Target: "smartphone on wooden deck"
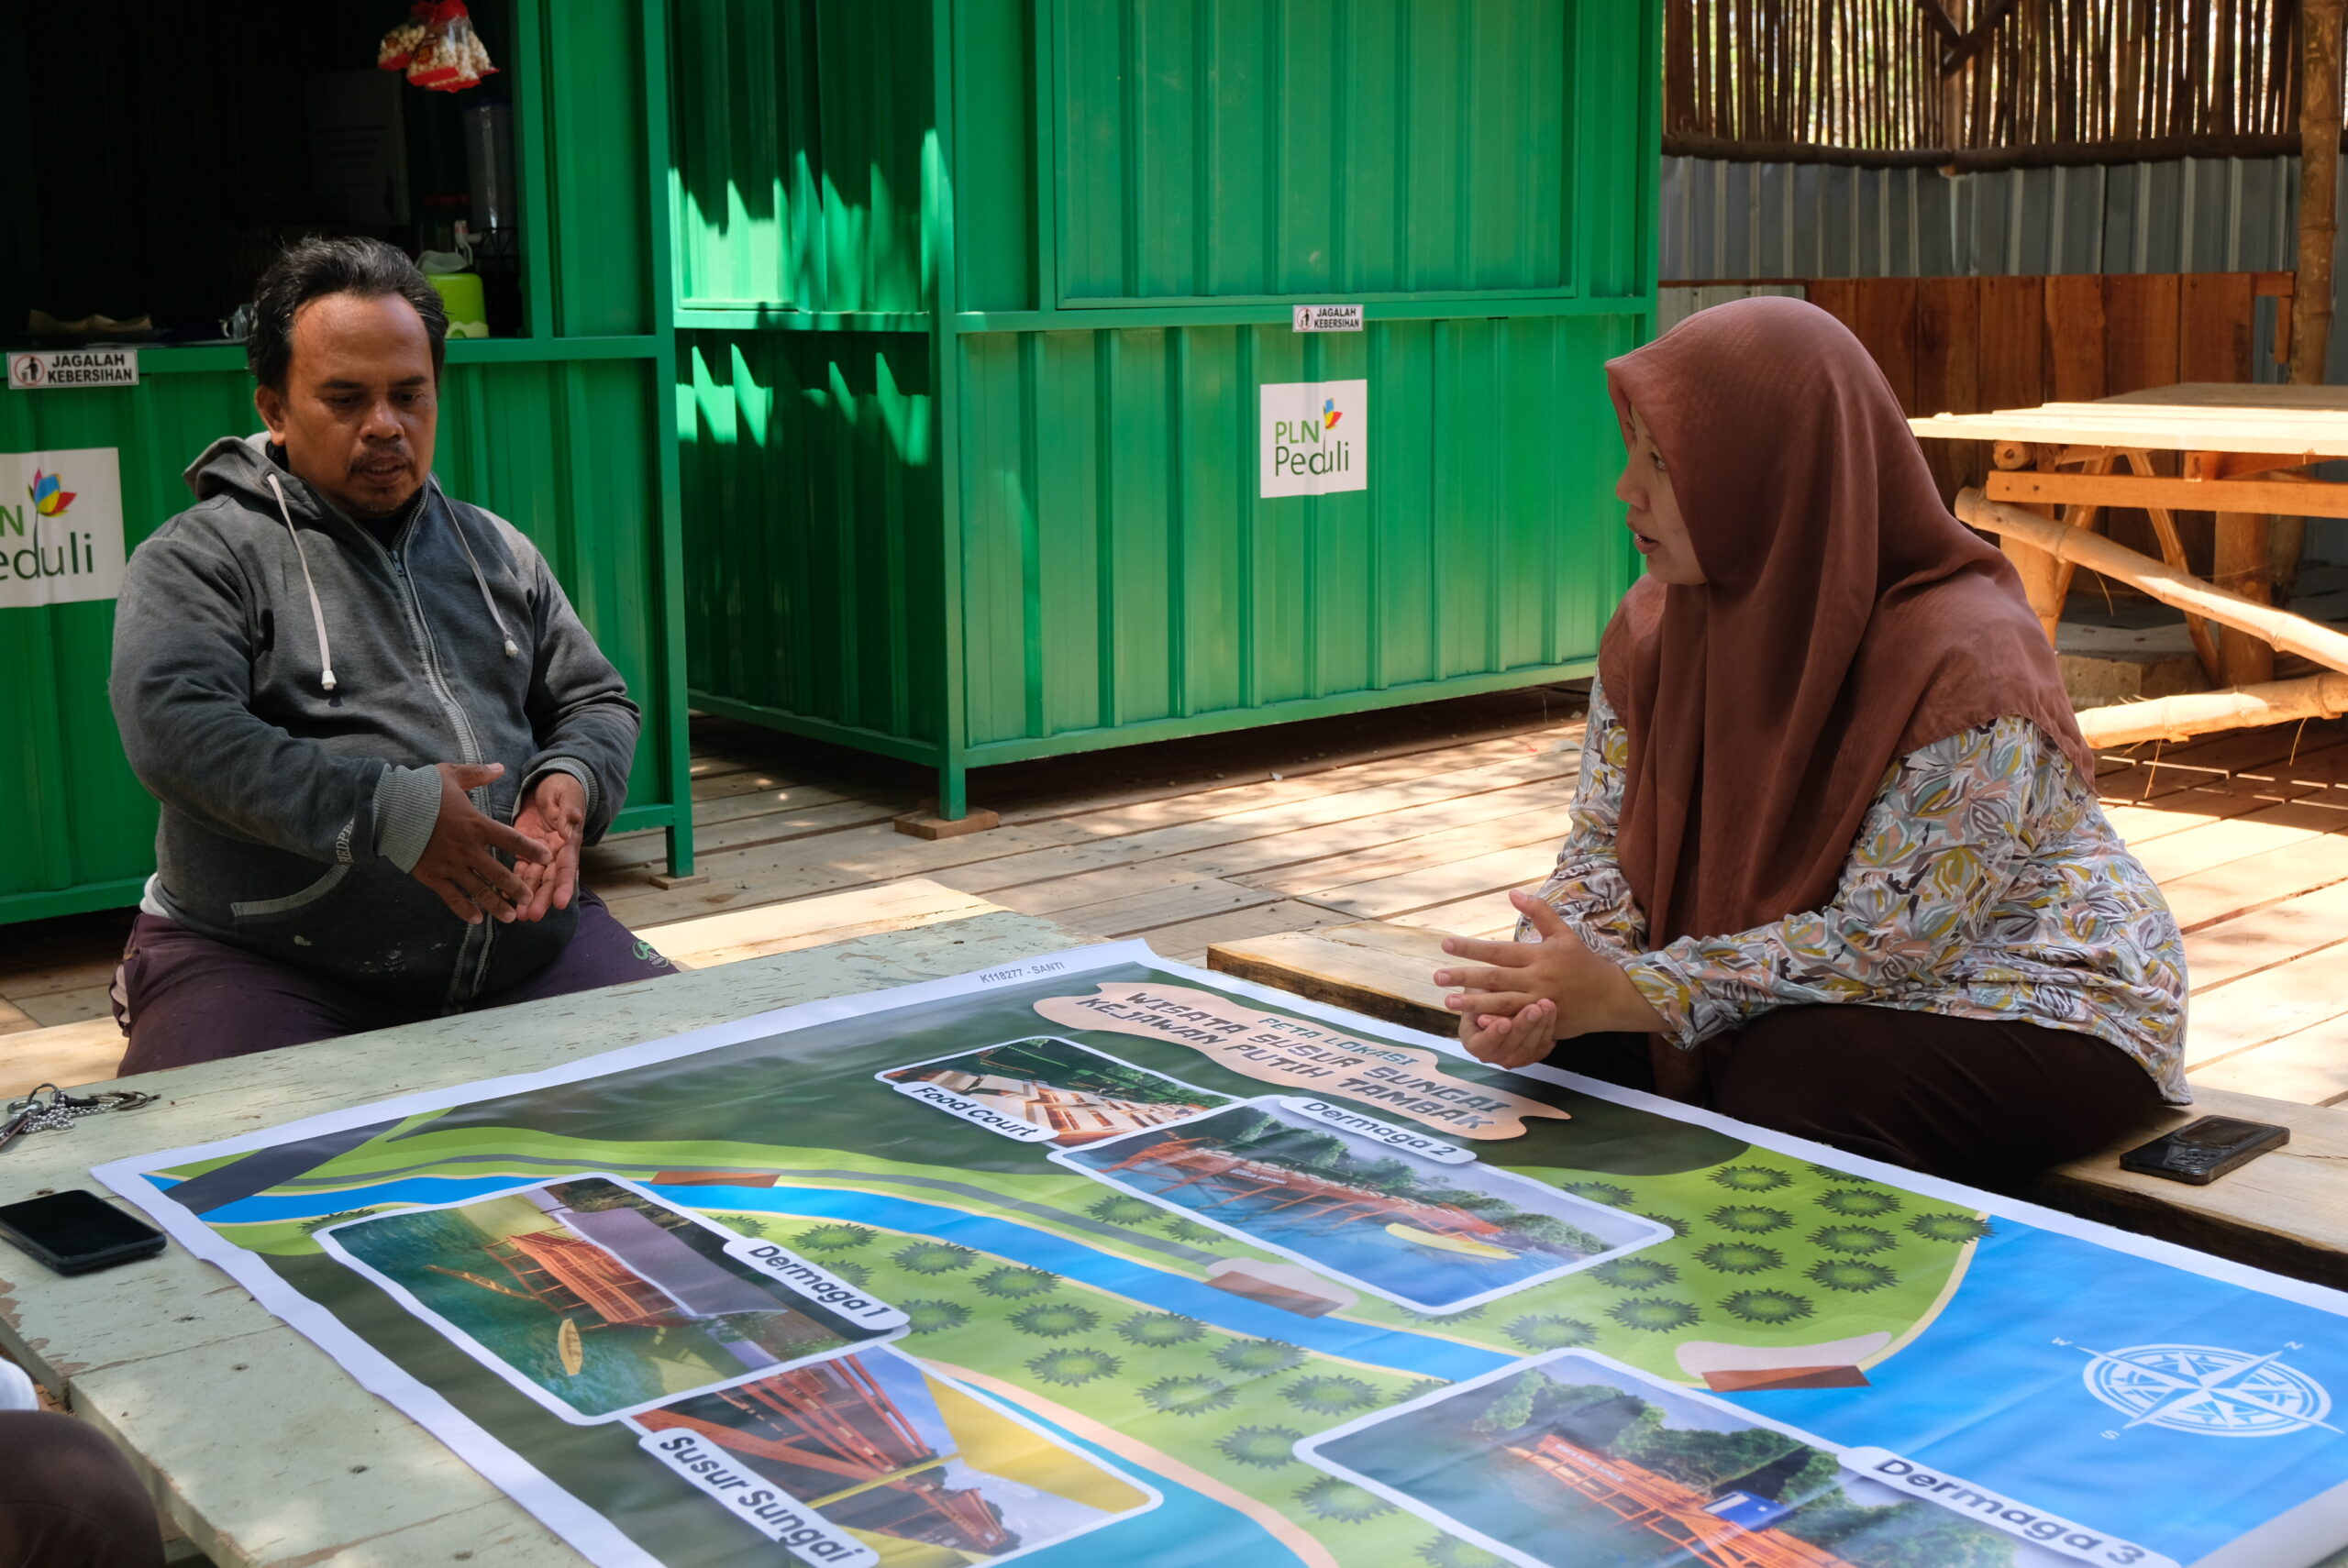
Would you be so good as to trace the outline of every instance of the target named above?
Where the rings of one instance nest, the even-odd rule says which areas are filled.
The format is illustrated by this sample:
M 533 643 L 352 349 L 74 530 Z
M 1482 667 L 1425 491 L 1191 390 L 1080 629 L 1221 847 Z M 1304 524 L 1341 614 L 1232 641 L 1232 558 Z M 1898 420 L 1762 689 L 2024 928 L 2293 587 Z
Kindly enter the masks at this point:
M 2125 1169 L 2195 1185 L 2206 1185 L 2266 1152 L 2288 1143 L 2288 1128 L 2227 1117 L 2202 1117 L 2122 1154 L 2120 1164 Z

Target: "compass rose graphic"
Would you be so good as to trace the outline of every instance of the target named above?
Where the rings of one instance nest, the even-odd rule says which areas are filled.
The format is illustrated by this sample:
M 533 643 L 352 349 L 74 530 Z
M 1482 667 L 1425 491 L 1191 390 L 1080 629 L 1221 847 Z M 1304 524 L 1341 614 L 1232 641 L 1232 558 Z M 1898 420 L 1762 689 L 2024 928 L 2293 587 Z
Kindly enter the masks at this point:
M 2323 1420 L 2332 1403 L 2327 1391 L 2312 1378 L 2279 1361 L 2280 1352 L 2256 1356 L 2232 1349 L 2183 1344 L 2154 1344 L 2101 1352 L 2079 1346 L 2091 1359 L 2082 1377 L 2089 1393 L 2129 1418 L 2126 1427 L 2151 1426 L 2209 1436 L 2246 1437 L 2285 1435 L 2314 1427 L 2341 1435 L 2341 1429 Z

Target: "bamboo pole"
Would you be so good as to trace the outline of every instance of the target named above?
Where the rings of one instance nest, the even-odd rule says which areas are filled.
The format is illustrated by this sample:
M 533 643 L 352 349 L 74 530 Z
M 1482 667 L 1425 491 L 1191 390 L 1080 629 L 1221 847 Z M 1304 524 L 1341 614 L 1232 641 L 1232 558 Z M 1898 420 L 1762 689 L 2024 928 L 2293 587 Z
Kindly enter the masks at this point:
M 2313 385 L 2324 382 L 2333 309 L 2333 260 L 2337 232 L 2337 173 L 2342 122 L 2342 0 L 2301 0 L 2302 70 L 2299 124 L 2301 152 L 2297 269 L 2292 303 L 2292 384 Z M 2269 549 L 2279 600 L 2289 602 L 2304 546 L 2305 520 L 2290 515 L 2277 519 Z
M 2333 310 L 2333 258 L 2337 229 L 2336 179 L 2342 124 L 2342 0 L 2301 0 L 2302 72 L 2299 134 L 2301 157 L 2296 281 L 2293 301 L 2291 382 L 2307 385 L 2322 384 Z
M 1989 501 L 1979 490 L 1969 488 L 1958 492 L 1955 515 L 1977 528 L 2021 541 L 2142 591 L 2156 600 L 2264 640 L 2276 650 L 2297 654 L 2331 669 L 2348 672 L 2348 636 L 2291 613 L 2217 587 L 2102 536 L 2069 527 L 2005 503 Z
M 2077 715 L 2082 734 L 2091 747 L 2104 749 L 2156 740 L 2180 741 L 2203 734 L 2308 719 L 2330 719 L 2348 712 L 2348 674 L 2330 673 L 2208 693 L 2194 693 L 2085 710 Z

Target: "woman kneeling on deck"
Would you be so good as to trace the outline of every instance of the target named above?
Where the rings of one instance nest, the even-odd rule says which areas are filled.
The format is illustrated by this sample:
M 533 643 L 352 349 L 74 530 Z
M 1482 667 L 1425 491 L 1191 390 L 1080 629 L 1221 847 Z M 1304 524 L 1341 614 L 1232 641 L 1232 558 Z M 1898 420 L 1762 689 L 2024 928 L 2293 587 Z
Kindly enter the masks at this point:
M 1518 943 L 1446 942 L 1446 952 L 1492 967 L 1439 970 L 1472 1054 L 1507 1066 L 1536 1061 L 1710 1104 L 1727 1115 L 1929 1173 L 1989 1180 L 2087 1153 L 2187 1095 L 2181 1070 L 2186 983 L 2181 937 L 2159 891 L 2102 815 L 2092 787 L 2095 771 L 2044 636 L 2006 559 L 1949 514 L 1887 381 L 1855 337 L 1811 304 L 1766 297 L 1714 307 L 1608 368 L 1630 455 L 1617 489 L 1647 568 L 1604 632 L 1568 837 L 1539 897 L 1520 893 Z

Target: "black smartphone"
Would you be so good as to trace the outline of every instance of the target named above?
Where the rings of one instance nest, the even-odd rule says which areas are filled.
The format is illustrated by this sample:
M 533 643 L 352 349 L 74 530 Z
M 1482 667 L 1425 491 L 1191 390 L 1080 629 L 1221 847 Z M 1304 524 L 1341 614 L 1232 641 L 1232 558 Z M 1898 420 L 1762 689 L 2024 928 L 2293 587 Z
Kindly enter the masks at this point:
M 0 1236 L 61 1275 L 78 1275 L 160 1253 L 167 1243 L 163 1233 L 86 1190 L 73 1189 L 0 1207 Z
M 2289 1143 L 2288 1128 L 2232 1118 L 2212 1116 L 2199 1118 L 2173 1132 L 2125 1153 L 2120 1160 L 2123 1169 L 2204 1186 L 2260 1154 Z

